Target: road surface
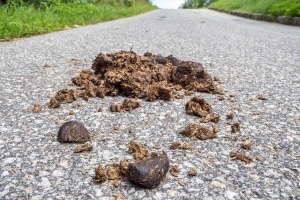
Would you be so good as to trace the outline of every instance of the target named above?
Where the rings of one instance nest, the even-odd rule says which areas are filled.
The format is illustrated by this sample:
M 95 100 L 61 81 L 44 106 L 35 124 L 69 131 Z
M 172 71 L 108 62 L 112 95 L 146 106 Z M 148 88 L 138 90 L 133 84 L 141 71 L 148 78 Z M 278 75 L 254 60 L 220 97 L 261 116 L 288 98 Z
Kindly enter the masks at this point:
M 0 176 L 0 199 L 115 199 L 115 195 L 120 195 L 125 199 L 295 199 L 300 199 L 300 34 L 300 28 L 246 19 L 208 10 L 159 10 L 142 15 L 28 38 L 17 41 L 0 43 Z M 91 99 L 87 102 L 81 99 L 73 103 L 64 105 L 58 109 L 48 109 L 47 104 L 49 100 L 59 89 L 68 88 L 72 77 L 77 76 L 80 70 L 90 68 L 94 59 L 100 52 L 109 53 L 132 49 L 141 55 L 147 51 L 167 56 L 171 54 L 181 59 L 200 62 L 213 77 L 219 77 L 222 81 L 218 85 L 224 93 L 224 100 L 220 101 L 220 95 L 194 93 L 193 96 L 201 95 L 220 116 L 218 138 L 204 141 L 196 141 L 182 136 L 177 133 L 190 123 L 199 123 L 199 118 L 185 114 L 184 105 L 192 97 L 167 102 L 157 101 L 151 103 L 140 99 L 141 107 L 129 113 L 112 113 L 109 109 L 110 103 L 123 101 L 124 97 L 106 97 L 102 99 Z M 168 173 L 166 178 L 159 187 L 151 190 L 136 187 L 125 180 L 120 181 L 119 186 L 114 188 L 109 180 L 102 184 L 94 184 L 94 169 L 100 164 L 118 162 L 123 159 L 134 160 L 128 152 L 127 144 L 132 140 L 145 144 L 150 151 L 165 151 L 169 156 L 171 165 L 179 165 L 179 177 L 175 177 Z M 94 136 L 90 143 L 95 147 L 91 153 L 74 155 L 73 151 L 77 144 L 61 144 L 57 142 L 56 136 L 61 123 L 74 119 L 81 121 Z M 238 152 L 253 157 L 253 162 L 249 164 L 230 159 L 230 152 Z M 184 142 L 194 146 L 194 150 L 169 150 L 170 144 L 175 141 Z M 253 141 L 252 148 L 248 151 L 240 148 L 244 140 Z M 232 123 L 240 123 L 241 129 L 238 134 L 231 134 Z M 198 172 L 197 176 L 191 178 L 186 174 L 190 168 L 195 168 Z M 42 111 L 36 114 L 31 111 L 35 103 L 42 105 Z M 227 113 L 233 113 L 234 118 L 230 120 L 226 119 Z M 224 137 L 237 135 L 237 141 Z M 264 97 L 268 100 L 259 100 L 259 96 Z M 96 112 L 100 106 L 104 111 Z M 76 114 L 70 115 L 71 109 Z

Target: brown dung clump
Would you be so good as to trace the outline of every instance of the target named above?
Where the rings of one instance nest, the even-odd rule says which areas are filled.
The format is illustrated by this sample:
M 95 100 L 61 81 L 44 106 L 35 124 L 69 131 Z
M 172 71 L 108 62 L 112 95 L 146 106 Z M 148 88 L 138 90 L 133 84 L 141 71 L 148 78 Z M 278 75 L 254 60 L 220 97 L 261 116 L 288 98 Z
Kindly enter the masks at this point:
M 74 149 L 74 153 L 80 153 L 90 151 L 93 149 L 93 146 L 88 144 L 84 144 L 84 145 L 79 146 Z
M 136 142 L 132 141 L 130 141 L 128 145 L 129 151 L 129 153 L 133 153 L 134 155 L 134 159 L 138 160 L 142 160 L 147 157 L 149 156 L 148 151 L 144 146 Z
M 126 160 L 124 160 L 120 162 L 120 164 L 113 163 L 111 164 L 107 164 L 104 169 L 100 164 L 95 170 L 95 182 L 101 183 L 107 180 L 115 180 L 120 179 L 124 177 L 127 171 L 129 164 L 130 163 Z
M 159 55 L 155 55 L 148 52 L 141 56 L 132 51 L 122 51 L 111 54 L 105 54 L 101 53 L 97 56 L 92 65 L 92 70 L 83 70 L 79 76 L 72 78 L 72 82 L 79 88 L 75 89 L 65 89 L 58 91 L 54 97 L 50 101 L 49 107 L 56 108 L 65 103 L 69 103 L 74 101 L 80 97 L 86 100 L 95 97 L 103 98 L 105 96 L 115 96 L 120 94 L 134 98 L 147 98 L 150 102 L 159 98 L 163 100 L 169 100 L 182 97 L 176 93 L 176 90 L 184 89 L 189 91 L 206 92 L 214 93 L 217 89 L 210 75 L 206 71 L 200 63 L 180 60 L 171 55 L 166 57 Z
M 253 159 L 250 157 L 240 153 L 235 152 L 231 152 L 230 154 L 231 160 L 237 160 L 237 159 L 242 161 L 246 163 L 247 164 L 251 163 L 252 161 L 253 163 Z
M 233 123 L 235 124 L 231 125 L 231 129 L 232 133 L 236 133 L 240 131 L 240 124 L 238 123 Z
M 113 104 L 110 106 L 110 110 L 113 112 L 118 112 L 131 111 L 139 107 L 140 107 L 140 105 L 138 101 L 136 101 L 129 99 L 125 99 L 122 104 L 118 103 Z
M 252 140 L 247 140 L 243 142 L 241 147 L 246 150 L 250 150 L 252 146 L 253 142 Z
M 37 113 L 41 112 L 42 110 L 42 106 L 38 104 L 35 104 L 33 108 L 32 107 L 32 112 Z
M 194 148 L 190 145 L 185 143 L 175 142 L 173 142 L 170 147 L 171 150 L 179 149 L 186 150 L 191 150 Z
M 196 169 L 192 168 L 188 171 L 188 175 L 191 176 L 196 176 L 198 172 L 197 171 Z
M 196 124 L 190 124 L 182 131 L 178 133 L 182 134 L 184 136 L 193 138 L 197 138 L 201 140 L 203 140 L 215 138 L 217 137 L 217 134 L 206 127 Z
M 179 166 L 178 165 L 174 165 L 170 168 L 170 172 L 172 176 L 177 177 L 179 176 Z
M 129 153 L 130 153 L 134 154 L 134 158 L 137 160 L 142 160 L 147 157 L 149 156 L 148 151 L 143 145 L 139 144 L 138 143 L 134 141 L 130 141 L 129 145 L 128 143 Z
M 210 113 L 204 117 L 202 117 L 200 121 L 203 123 L 211 122 L 216 123 L 218 123 L 220 119 L 220 116 L 214 113 Z
M 186 113 L 190 115 L 196 115 L 202 117 L 206 117 L 210 112 L 211 114 L 211 105 L 207 103 L 204 99 L 198 96 L 194 97 L 186 104 Z
M 101 183 L 105 181 L 106 179 L 106 172 L 102 166 L 100 164 L 95 170 L 95 175 L 96 173 L 95 178 L 95 182 Z

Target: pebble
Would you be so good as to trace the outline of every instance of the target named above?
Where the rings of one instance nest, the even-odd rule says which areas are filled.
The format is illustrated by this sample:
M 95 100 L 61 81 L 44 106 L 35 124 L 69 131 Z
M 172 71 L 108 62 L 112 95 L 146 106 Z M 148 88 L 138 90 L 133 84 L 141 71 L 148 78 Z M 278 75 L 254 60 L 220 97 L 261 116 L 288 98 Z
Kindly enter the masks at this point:
M 64 172 L 60 170 L 54 170 L 52 174 L 53 176 L 58 177 L 62 177 L 64 174 Z
M 230 200 L 235 199 L 236 196 L 238 196 L 238 193 L 230 191 L 231 190 L 226 190 L 224 194 L 224 196 L 228 198 Z
M 41 180 L 42 181 L 38 184 L 41 186 L 47 188 L 51 186 L 51 184 L 48 178 L 46 177 L 42 177 Z
M 65 168 L 68 167 L 68 161 L 62 161 L 62 163 L 61 161 L 59 165 Z
M 100 188 L 96 188 L 94 189 L 95 193 L 95 196 L 99 197 L 103 196 L 103 193 L 101 189 Z
M 212 181 L 211 184 L 212 186 L 217 187 L 224 188 L 222 189 L 226 188 L 226 185 L 224 183 L 217 181 Z

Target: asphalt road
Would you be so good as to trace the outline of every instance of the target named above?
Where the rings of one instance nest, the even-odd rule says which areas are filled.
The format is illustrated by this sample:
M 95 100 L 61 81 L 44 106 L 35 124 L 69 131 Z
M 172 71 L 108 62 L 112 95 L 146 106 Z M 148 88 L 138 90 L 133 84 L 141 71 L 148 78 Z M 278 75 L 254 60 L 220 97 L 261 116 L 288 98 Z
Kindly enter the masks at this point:
M 120 195 L 125 199 L 295 199 L 300 200 L 300 45 L 300 28 L 246 19 L 208 10 L 158 10 L 143 15 L 19 40 L 11 42 L 0 43 L 0 167 L 0 199 L 115 199 L 115 195 Z M 167 56 L 171 54 L 183 60 L 201 62 L 210 74 L 220 78 L 222 82 L 219 86 L 223 91 L 225 100 L 219 101 L 219 95 L 207 94 L 192 94 L 202 96 L 211 104 L 214 111 L 220 115 L 218 138 L 204 141 L 195 141 L 177 134 L 190 122 L 199 123 L 199 118 L 185 115 L 184 105 L 191 97 L 167 102 L 157 101 L 151 103 L 140 99 L 141 107 L 129 113 L 112 113 L 109 109 L 110 103 L 123 101 L 124 97 L 84 100 L 64 105 L 58 109 L 48 109 L 47 104 L 58 89 L 69 88 L 70 79 L 78 74 L 80 70 L 90 68 L 94 58 L 101 52 L 109 53 L 132 49 L 141 55 L 147 51 Z M 115 162 L 125 159 L 134 160 L 128 152 L 127 143 L 132 140 L 145 144 L 150 151 L 165 151 L 168 155 L 172 165 L 179 165 L 179 177 L 175 177 L 168 173 L 166 178 L 158 188 L 150 190 L 137 187 L 125 180 L 121 180 L 119 186 L 114 188 L 109 180 L 102 184 L 94 184 L 94 169 L 100 164 Z M 90 143 L 95 147 L 91 153 L 74 155 L 73 151 L 77 144 L 61 144 L 57 142 L 56 135 L 61 124 L 72 119 L 82 121 L 94 137 Z M 194 151 L 170 150 L 169 145 L 175 141 L 185 142 L 194 146 Z M 254 161 L 249 164 L 230 159 L 229 152 L 239 152 L 252 157 Z M 231 124 L 236 122 L 241 124 L 241 131 L 237 134 L 231 134 Z M 251 140 L 253 144 L 251 150 L 244 150 L 240 147 L 244 140 Z M 31 112 L 34 104 L 39 104 L 44 107 L 40 113 Z M 197 176 L 189 177 L 186 172 L 191 168 L 195 168 L 198 172 Z M 234 113 L 233 121 L 226 119 L 226 113 Z M 234 141 L 222 136 L 236 135 L 238 139 Z M 268 100 L 258 99 L 260 94 Z M 103 112 L 97 112 L 99 107 L 103 108 Z M 69 114 L 72 109 L 76 114 Z

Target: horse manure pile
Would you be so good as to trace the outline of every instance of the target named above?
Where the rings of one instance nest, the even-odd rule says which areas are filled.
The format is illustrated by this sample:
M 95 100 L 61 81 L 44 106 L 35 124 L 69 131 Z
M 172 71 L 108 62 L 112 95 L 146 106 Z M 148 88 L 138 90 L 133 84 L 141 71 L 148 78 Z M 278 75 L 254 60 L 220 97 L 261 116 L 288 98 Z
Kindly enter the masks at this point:
M 137 55 L 134 51 L 122 51 L 111 54 L 105 54 L 101 53 L 97 56 L 92 65 L 92 69 L 84 70 L 77 77 L 73 77 L 72 81 L 77 87 L 77 89 L 65 89 L 58 91 L 54 97 L 50 101 L 49 108 L 57 108 L 66 103 L 71 103 L 81 97 L 85 100 L 96 97 L 102 98 L 106 96 L 115 96 L 120 94 L 133 98 L 145 98 L 150 101 L 155 101 L 156 99 L 169 100 L 176 98 L 183 98 L 177 91 L 182 89 L 190 91 L 214 93 L 218 91 L 217 87 L 214 84 L 211 76 L 206 71 L 201 64 L 189 61 L 182 61 L 171 55 L 165 57 L 159 54 L 157 55 L 147 52 L 142 56 Z
M 184 97 L 180 94 L 189 95 L 195 92 L 220 93 L 218 89 L 214 84 L 213 80 L 200 63 L 188 61 L 182 61 L 171 55 L 165 57 L 159 54 L 157 55 L 147 52 L 141 56 L 132 51 L 123 51 L 111 54 L 106 54 L 100 53 L 93 62 L 92 69 L 82 70 L 78 76 L 71 79 L 76 88 L 70 89 L 63 89 L 57 92 L 50 101 L 49 108 L 59 108 L 62 104 L 74 102 L 80 97 L 87 101 L 91 98 L 121 95 L 127 97 L 122 103 L 116 103 L 110 105 L 110 112 L 120 112 L 131 111 L 141 106 L 139 102 L 128 98 L 141 98 L 150 101 L 154 101 L 158 99 L 165 100 L 170 100 Z M 175 165 L 170 169 L 169 159 L 165 152 L 159 152 L 149 153 L 145 147 L 133 141 L 128 144 L 128 152 L 134 155 L 135 162 L 130 163 L 128 160 L 123 160 L 118 163 L 114 163 L 103 165 L 99 165 L 95 170 L 95 182 L 101 183 L 107 180 L 118 180 L 126 177 L 132 183 L 148 188 L 152 188 L 157 187 L 164 178 L 169 170 L 173 176 L 178 176 L 179 166 Z M 220 118 L 217 114 L 213 113 L 211 106 L 201 96 L 194 96 L 185 105 L 186 114 L 191 115 L 195 115 L 199 117 L 199 124 L 192 123 L 188 125 L 182 130 L 177 131 L 181 135 L 193 139 L 205 140 L 217 137 L 218 127 L 214 124 L 212 130 L 209 128 L 200 124 L 209 122 L 218 123 Z M 58 141 L 62 143 L 68 142 L 79 143 L 84 143 L 92 139 L 84 125 L 76 121 L 71 121 L 62 125 L 58 132 Z M 237 152 L 231 152 L 230 156 L 232 160 L 240 160 L 246 163 L 252 162 L 252 158 Z M 173 150 L 177 149 L 182 150 L 193 150 L 193 146 L 185 143 L 177 142 L 173 142 L 169 148 Z M 78 147 L 73 151 L 76 153 L 91 151 L 93 147 L 87 144 Z M 240 127 L 239 123 L 235 123 L 231 126 L 233 134 L 240 131 Z M 250 150 L 252 141 L 242 143 L 242 149 Z M 196 176 L 198 172 L 194 169 L 189 169 L 188 176 Z M 233 114 L 226 114 L 227 120 L 233 120 Z M 37 105 L 33 112 L 39 112 Z M 234 136 L 225 136 L 231 138 Z M 102 111 L 102 107 L 98 111 Z

